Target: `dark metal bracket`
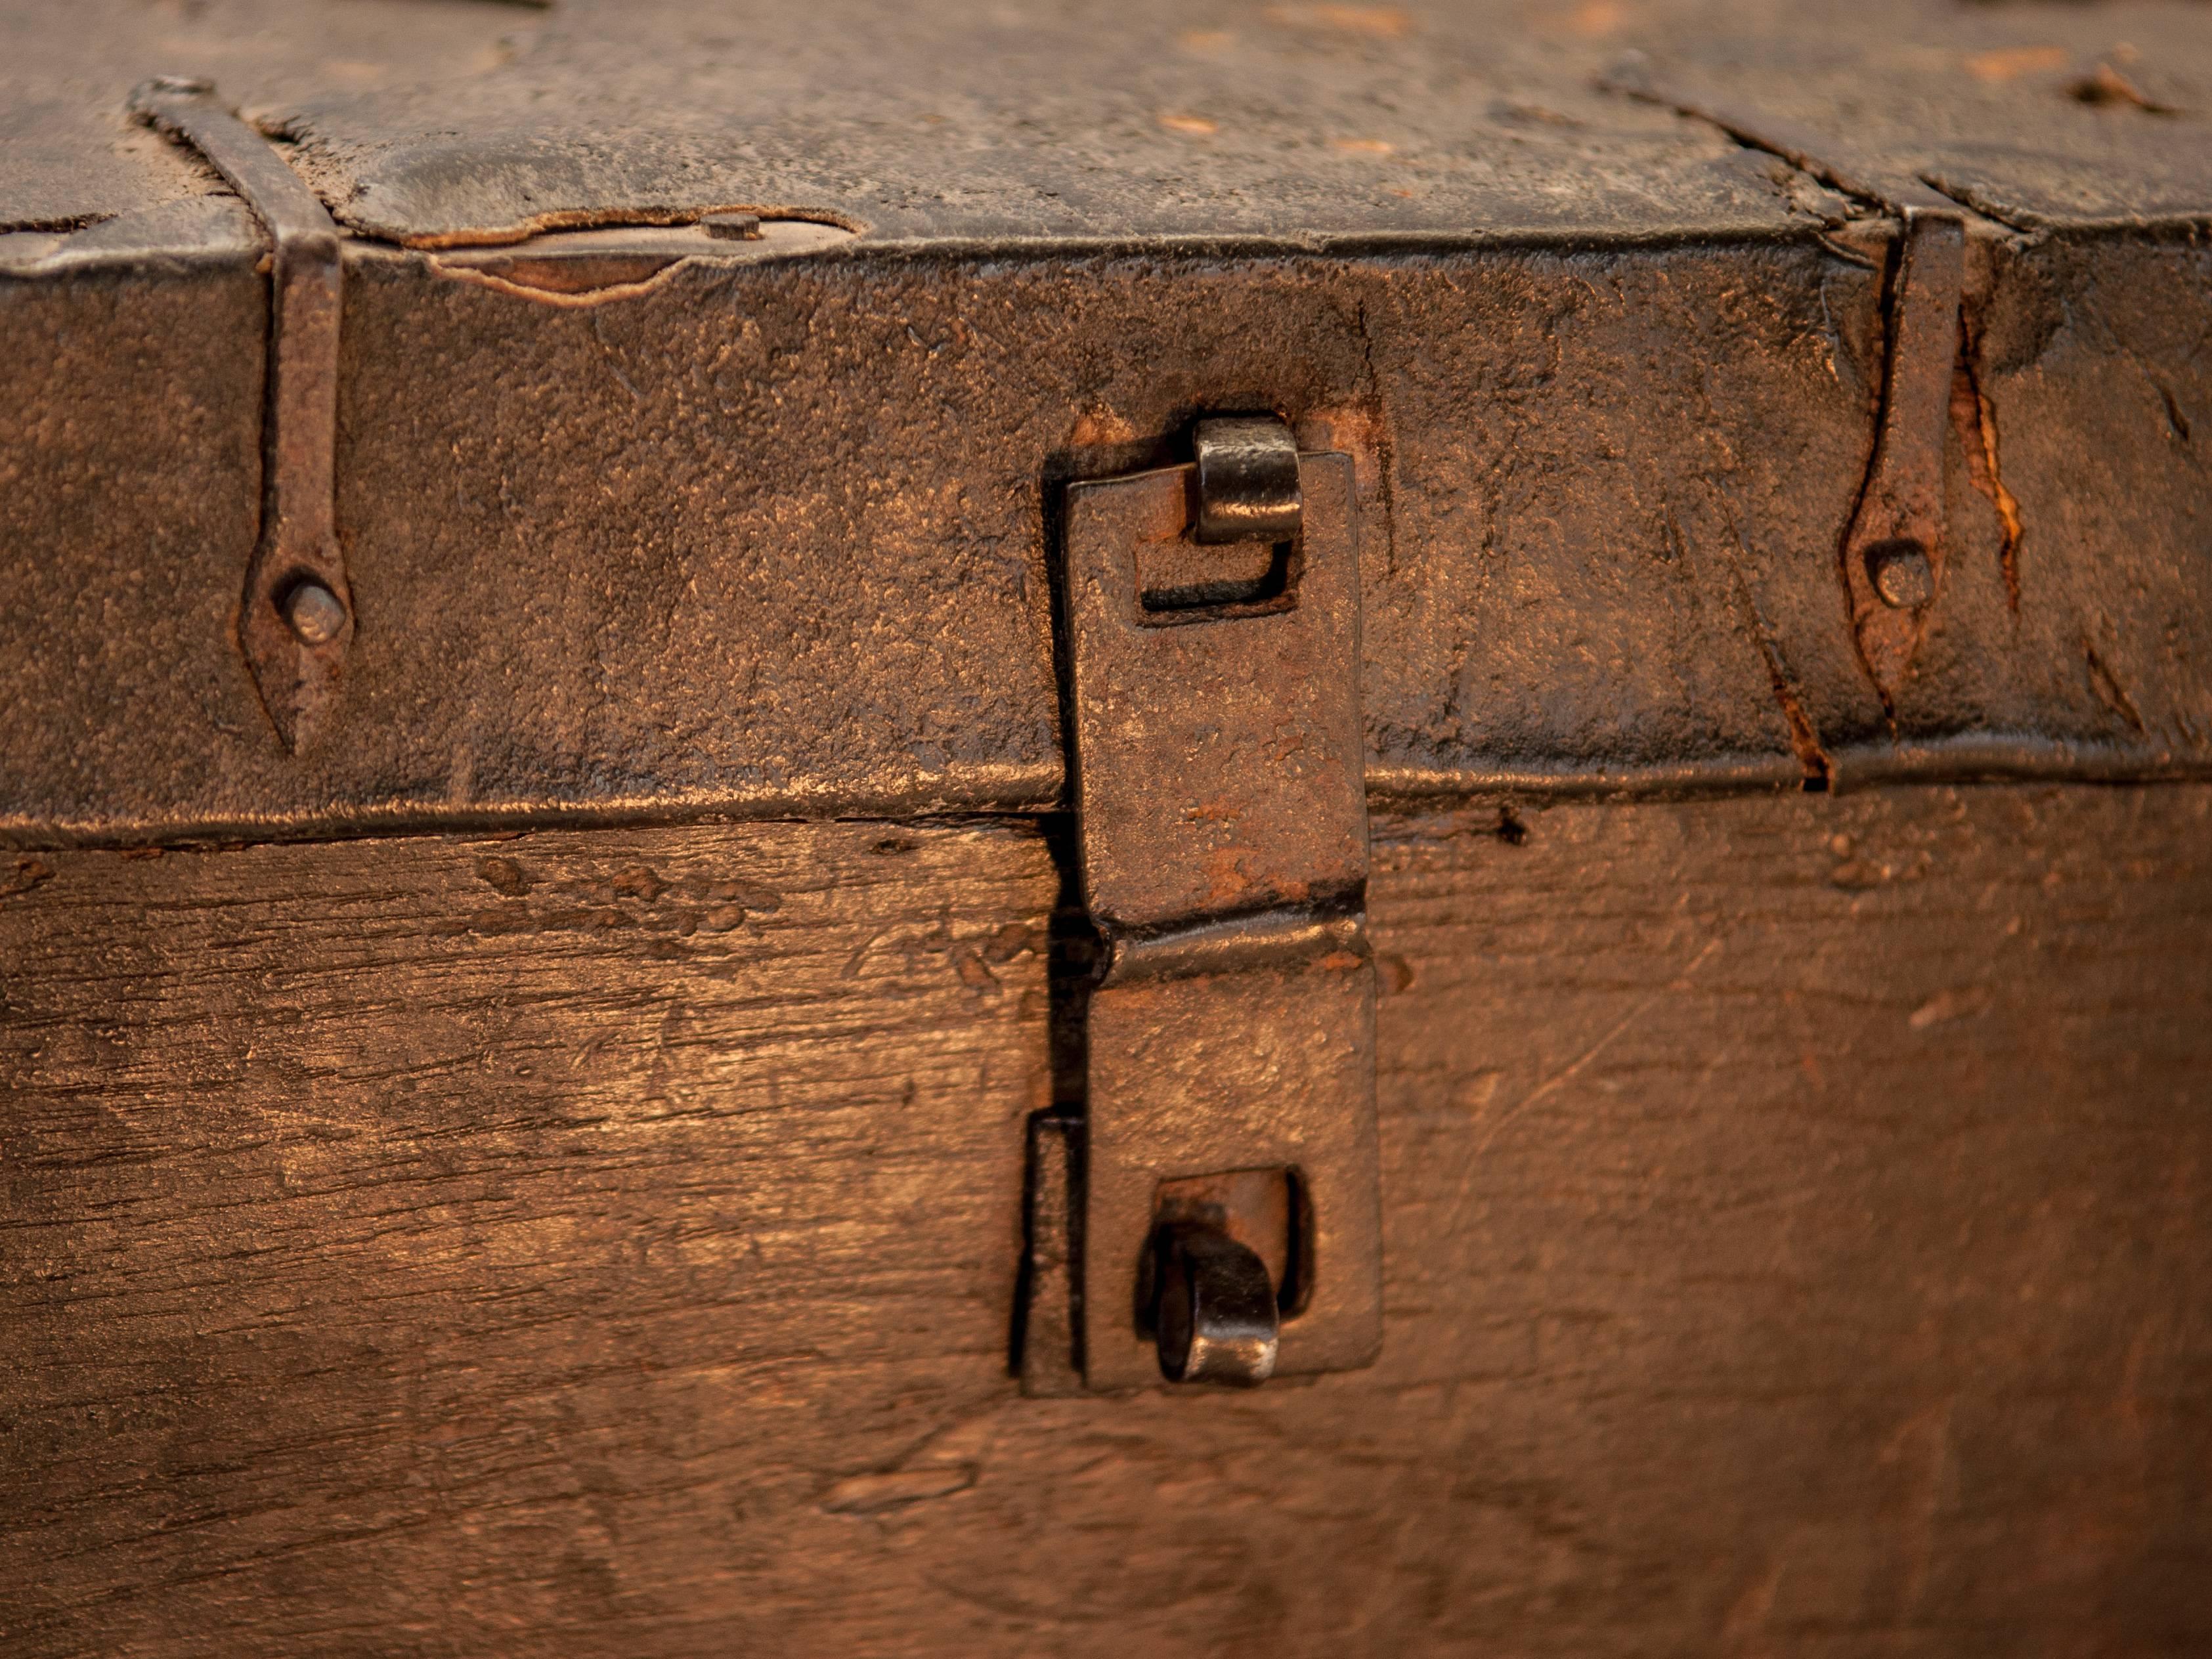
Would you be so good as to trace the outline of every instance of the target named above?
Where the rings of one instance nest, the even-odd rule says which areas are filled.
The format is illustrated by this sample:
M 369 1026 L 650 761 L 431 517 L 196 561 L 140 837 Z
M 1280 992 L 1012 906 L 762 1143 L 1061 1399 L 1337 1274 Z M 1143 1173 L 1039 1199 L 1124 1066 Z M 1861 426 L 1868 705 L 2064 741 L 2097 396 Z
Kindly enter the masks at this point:
M 1859 653 L 1886 704 L 1893 708 L 1942 588 L 1948 428 L 1952 383 L 1964 321 L 1967 210 L 1921 178 L 1903 175 L 1842 143 L 1760 111 L 1657 81 L 1640 53 L 1631 53 L 1603 81 L 1612 89 L 1717 125 L 1744 144 L 1774 154 L 1845 193 L 1877 204 L 1902 220 L 1903 236 L 1885 307 L 1888 326 L 1881 404 L 1872 459 L 1841 548 L 1844 575 Z
M 1081 1386 L 1110 1391 L 1171 1381 L 1239 1382 L 1367 1364 L 1381 1342 L 1380 1225 L 1374 1095 L 1374 975 L 1363 914 L 1368 863 L 1352 463 L 1341 453 L 1299 453 L 1280 421 L 1242 419 L 1199 428 L 1196 464 L 1071 486 L 1066 511 L 1066 613 L 1081 883 L 1105 963 L 1088 998 L 1084 1115 L 1056 1135 L 1033 1135 L 1026 1382 L 1034 1393 L 1066 1391 L 1039 1340 L 1064 1320 L 1040 1301 L 1065 1293 Z M 1266 602 L 1201 608 L 1164 627 L 1144 602 L 1147 563 L 1202 562 L 1207 526 L 1247 527 L 1215 556 L 1231 563 L 1287 533 L 1294 581 Z M 1037 1235 L 1060 1224 L 1080 1248 Z
M 207 82 L 164 77 L 142 85 L 131 96 L 131 112 L 145 124 L 196 150 L 235 189 L 270 236 L 268 368 L 264 404 L 262 523 L 248 568 L 237 629 L 239 643 L 269 719 L 289 751 L 307 748 L 334 703 L 355 628 L 352 599 L 335 526 L 334 478 L 342 284 L 339 231 L 321 203 L 264 139 L 227 106 Z
M 1844 573 L 1860 653 L 1886 702 L 1893 703 L 1926 630 L 1929 617 L 1943 583 L 1947 442 L 1953 379 L 1960 337 L 1965 276 L 1966 223 L 1956 209 L 1905 208 L 1904 239 L 1893 282 L 1881 412 L 1872 463 L 1843 544 Z

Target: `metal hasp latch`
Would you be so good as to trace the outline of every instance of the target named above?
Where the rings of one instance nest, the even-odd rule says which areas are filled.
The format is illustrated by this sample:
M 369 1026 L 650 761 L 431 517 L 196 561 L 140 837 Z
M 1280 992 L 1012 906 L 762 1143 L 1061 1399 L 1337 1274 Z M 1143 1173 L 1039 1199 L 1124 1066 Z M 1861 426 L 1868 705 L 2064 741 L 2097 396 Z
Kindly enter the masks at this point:
M 340 233 L 322 204 L 263 137 L 231 111 L 206 82 L 164 76 L 137 88 L 131 106 L 138 119 L 197 150 L 243 198 L 270 236 L 270 317 L 262 451 L 263 475 L 261 528 L 247 570 L 238 627 L 239 641 L 269 719 L 288 751 L 306 749 L 334 703 L 355 629 L 352 598 L 335 522 L 334 482 L 342 293 Z
M 1066 501 L 1065 610 L 1081 884 L 1104 963 L 1088 999 L 1078 1220 L 1076 1345 L 1085 1387 L 1115 1390 L 1168 1381 L 1243 1382 L 1370 1364 L 1381 1343 L 1380 1226 L 1374 1091 L 1374 975 L 1363 915 L 1368 866 L 1352 461 L 1342 453 L 1298 453 L 1288 427 L 1270 416 L 1200 422 L 1194 464 L 1070 486 Z

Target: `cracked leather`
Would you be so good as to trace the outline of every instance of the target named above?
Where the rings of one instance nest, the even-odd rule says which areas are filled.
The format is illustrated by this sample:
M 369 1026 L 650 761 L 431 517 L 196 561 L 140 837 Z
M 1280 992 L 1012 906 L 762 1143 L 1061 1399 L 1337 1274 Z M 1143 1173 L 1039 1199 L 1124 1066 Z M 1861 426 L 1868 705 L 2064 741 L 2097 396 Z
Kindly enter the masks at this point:
M 15 368 L 0 495 L 0 835 L 27 845 L 647 816 L 1045 810 L 1066 802 L 1050 597 L 1065 481 L 1176 460 L 1198 415 L 1270 408 L 1356 467 L 1369 788 L 1377 795 L 1724 788 L 1943 776 L 2171 776 L 2212 771 L 2212 566 L 2201 553 L 2212 374 L 2197 349 L 2209 256 L 2185 231 L 2212 206 L 2197 87 L 2212 87 L 2212 22 L 2186 8 L 2130 19 L 2130 58 L 2093 8 L 1856 9 L 1847 25 L 1743 4 L 1514 10 L 1431 7 L 1117 8 L 1110 19 L 845 5 L 800 14 L 684 5 L 214 4 L 154 32 L 93 28 L 99 4 L 16 9 L 1 175 L 0 345 Z M 346 699 L 310 753 L 288 757 L 260 715 L 232 630 L 256 528 L 265 294 L 257 227 L 193 157 L 129 124 L 129 88 L 158 72 L 213 74 L 349 228 L 336 490 L 357 617 Z M 1944 575 L 1909 672 L 1886 706 L 1856 649 L 1838 551 L 1870 466 L 1883 371 L 1884 280 L 1908 185 L 1968 209 L 1966 313 L 1947 434 Z M 718 207 L 763 211 L 759 244 L 600 228 L 555 300 L 455 249 L 556 226 L 687 221 Z M 1601 82 L 1633 48 L 1646 78 L 1770 115 L 1812 148 L 1794 159 Z

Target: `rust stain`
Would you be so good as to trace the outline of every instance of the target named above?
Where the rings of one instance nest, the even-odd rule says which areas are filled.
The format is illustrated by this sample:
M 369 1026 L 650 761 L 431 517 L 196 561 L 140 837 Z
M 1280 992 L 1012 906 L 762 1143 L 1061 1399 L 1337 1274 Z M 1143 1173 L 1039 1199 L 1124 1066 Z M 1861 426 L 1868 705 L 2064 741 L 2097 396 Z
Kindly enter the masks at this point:
M 434 275 L 539 303 L 566 308 L 585 308 L 638 298 L 665 284 L 676 267 L 684 262 L 681 257 L 667 258 L 648 275 L 605 276 L 594 285 L 589 274 L 561 268 L 573 262 L 519 260 L 505 264 L 497 272 L 433 257 L 425 262 Z
M 1624 22 L 1624 8 L 1615 0 L 1585 0 L 1585 3 L 1575 7 L 1563 21 L 1567 32 L 1584 39 L 1598 39 L 1617 32 Z
M 1985 83 L 2004 83 L 2026 75 L 2063 70 L 2071 60 L 2071 55 L 2061 46 L 2044 46 L 1994 49 L 1976 54 L 1966 59 L 1965 66 L 1969 76 Z
M 1412 19 L 1403 9 L 1395 6 L 1374 6 L 1334 3 L 1281 4 L 1268 7 L 1264 14 L 1269 21 L 1280 25 L 1381 38 L 1400 38 L 1411 32 Z
M 1784 717 L 1793 753 L 1799 764 L 1808 789 L 1820 790 L 1826 788 L 1831 776 L 1831 762 L 1820 743 L 1816 728 L 1763 625 L 1755 630 L 1778 708 Z
M 1069 446 L 1075 448 L 1087 448 L 1128 443 L 1134 441 L 1139 434 L 1131 422 L 1109 408 L 1085 411 L 1078 416 L 1070 431 Z
M 1204 802 L 1186 808 L 1183 816 L 1186 822 L 1197 823 L 1200 822 L 1234 823 L 1242 820 L 1246 815 L 1242 807 L 1232 803 L 1217 800 Z
M 1218 131 L 1218 124 L 1206 117 L 1178 112 L 1162 112 L 1157 118 L 1159 125 L 1167 130 L 1188 136 L 1208 136 Z
M 1206 855 L 1202 866 L 1207 908 L 1220 909 L 1233 908 L 1249 892 L 1252 881 L 1243 868 L 1246 854 L 1243 848 L 1232 847 L 1217 850 Z
M 1978 340 L 1970 340 L 1960 358 L 1953 382 L 1951 408 L 1954 425 L 1960 438 L 1971 483 L 1996 510 L 2002 526 L 2000 560 L 2009 609 L 2016 615 L 2021 608 L 2019 551 L 2025 532 L 2017 501 L 2002 482 L 1999 463 L 1997 423 L 1993 405 L 1980 385 L 1977 368 Z

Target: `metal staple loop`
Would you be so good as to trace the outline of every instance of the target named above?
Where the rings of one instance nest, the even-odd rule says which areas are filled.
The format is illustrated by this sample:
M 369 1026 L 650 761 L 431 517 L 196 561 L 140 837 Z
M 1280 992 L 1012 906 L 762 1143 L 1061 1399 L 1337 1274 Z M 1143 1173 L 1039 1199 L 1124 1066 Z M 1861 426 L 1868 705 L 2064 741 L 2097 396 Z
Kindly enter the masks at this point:
M 320 202 L 264 137 L 223 104 L 210 82 L 161 76 L 133 93 L 131 110 L 142 122 L 198 151 L 242 198 L 270 236 L 270 325 L 262 438 L 263 477 L 260 529 L 246 578 L 238 639 L 265 711 L 289 751 L 307 748 L 334 702 L 355 627 L 353 603 L 334 523 L 334 466 L 342 288 L 339 230 Z
M 1303 507 L 1297 447 L 1286 425 L 1272 416 L 1218 417 L 1199 422 L 1194 441 L 1196 477 L 1195 540 L 1202 544 L 1218 544 L 1250 538 L 1285 539 L 1297 537 L 1302 526 Z

